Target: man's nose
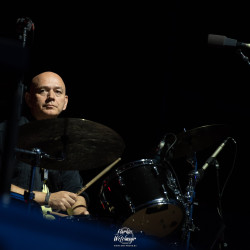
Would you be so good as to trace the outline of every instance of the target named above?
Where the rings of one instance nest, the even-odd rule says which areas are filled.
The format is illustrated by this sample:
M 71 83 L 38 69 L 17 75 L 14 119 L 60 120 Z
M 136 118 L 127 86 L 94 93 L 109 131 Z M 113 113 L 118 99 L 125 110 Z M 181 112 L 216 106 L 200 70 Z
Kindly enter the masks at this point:
M 54 99 L 55 99 L 55 94 L 53 90 L 52 89 L 48 91 L 47 98 Z

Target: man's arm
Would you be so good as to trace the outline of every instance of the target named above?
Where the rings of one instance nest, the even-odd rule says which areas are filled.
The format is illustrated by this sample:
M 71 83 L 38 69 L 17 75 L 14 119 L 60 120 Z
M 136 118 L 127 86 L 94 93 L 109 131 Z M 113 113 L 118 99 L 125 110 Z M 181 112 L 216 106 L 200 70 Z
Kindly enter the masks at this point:
M 87 210 L 86 201 L 84 197 L 76 195 L 76 194 L 66 191 L 58 191 L 60 192 L 51 193 L 48 203 L 48 204 L 52 209 L 57 210 L 67 211 L 67 209 L 72 208 L 74 216 L 75 215 L 85 214 L 89 214 Z M 41 205 L 45 205 L 45 201 L 46 193 L 37 191 L 33 191 L 34 195 L 34 201 Z M 11 184 L 11 192 L 17 193 L 23 195 L 24 195 L 25 191 L 29 191 L 24 189 L 23 189 L 15 185 Z
M 35 198 L 34 196 L 34 201 L 35 201 L 41 205 L 44 205 L 45 203 L 45 199 L 46 193 L 43 192 L 33 191 Z M 11 184 L 11 192 L 17 193 L 23 195 L 24 195 L 25 191 L 28 192 L 28 190 L 26 190 L 15 185 Z

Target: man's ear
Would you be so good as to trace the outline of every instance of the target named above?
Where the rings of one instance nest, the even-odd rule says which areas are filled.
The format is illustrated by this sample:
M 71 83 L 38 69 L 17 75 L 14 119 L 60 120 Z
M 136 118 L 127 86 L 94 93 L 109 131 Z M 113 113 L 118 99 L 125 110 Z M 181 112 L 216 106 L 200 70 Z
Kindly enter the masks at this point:
M 68 102 L 68 97 L 69 96 L 65 95 L 65 101 L 64 105 L 63 110 L 66 110 Z
M 31 96 L 29 92 L 25 92 L 25 97 L 26 105 L 27 103 L 28 107 L 31 107 L 32 106 L 31 101 Z

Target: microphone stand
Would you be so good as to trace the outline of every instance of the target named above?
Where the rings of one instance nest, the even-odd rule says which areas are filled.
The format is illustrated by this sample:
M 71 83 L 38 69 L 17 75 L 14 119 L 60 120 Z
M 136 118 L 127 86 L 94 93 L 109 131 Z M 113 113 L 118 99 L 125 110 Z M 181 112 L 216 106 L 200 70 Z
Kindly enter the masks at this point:
M 198 179 L 199 179 L 203 178 L 205 170 L 211 165 L 215 165 L 216 169 L 217 184 L 218 194 L 218 205 L 219 215 L 222 220 L 222 224 L 221 228 L 218 233 L 216 238 L 211 247 L 210 250 L 212 250 L 217 241 L 221 241 L 219 243 L 219 248 L 220 250 L 227 246 L 227 244 L 228 243 L 224 242 L 224 233 L 225 225 L 223 221 L 222 211 L 221 196 L 220 186 L 219 179 L 219 164 L 216 158 L 217 156 L 222 150 L 225 146 L 229 139 L 233 140 L 234 143 L 236 143 L 232 137 L 227 137 L 219 146 L 214 152 L 207 160 L 203 166 L 202 168 L 197 171 L 198 175 Z
M 4 140 L 3 158 L 1 163 L 0 174 L 0 193 L 2 200 L 3 205 L 5 206 L 9 204 L 10 200 L 11 178 L 12 178 L 15 161 L 15 147 L 17 143 L 18 135 L 19 130 L 18 130 L 22 107 L 22 103 L 24 90 L 24 85 L 23 80 L 24 76 L 24 72 L 22 72 L 18 82 L 15 88 L 12 110 L 10 117 L 7 121 L 5 141 Z M 27 35 L 27 31 L 34 29 L 34 25 L 29 18 L 21 18 L 17 20 L 19 37 L 18 38 L 22 41 L 22 45 L 23 51 L 26 47 Z
M 237 49 L 236 51 L 238 55 L 240 55 L 244 62 L 245 62 L 249 65 L 250 65 L 249 58 L 242 53 L 241 49 Z
M 222 211 L 221 194 L 220 186 L 219 175 L 219 164 L 217 160 L 215 158 L 214 163 L 216 170 L 217 187 L 218 193 L 218 212 L 221 219 L 221 225 L 219 231 L 216 236 L 216 238 L 213 243 L 211 247 L 210 246 L 210 250 L 214 249 L 216 242 L 218 242 L 218 249 L 221 249 L 219 250 L 226 248 L 228 245 L 225 241 L 224 237 L 225 225 Z

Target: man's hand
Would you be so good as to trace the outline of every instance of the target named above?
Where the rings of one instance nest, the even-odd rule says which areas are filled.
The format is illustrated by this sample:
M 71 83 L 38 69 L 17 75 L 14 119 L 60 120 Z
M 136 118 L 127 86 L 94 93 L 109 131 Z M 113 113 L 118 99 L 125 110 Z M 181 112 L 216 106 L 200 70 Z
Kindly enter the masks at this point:
M 58 191 L 60 192 L 51 193 L 49 199 L 48 204 L 53 210 L 57 210 L 66 211 L 69 209 L 71 210 L 73 215 L 88 215 L 89 213 L 87 209 L 86 201 L 84 197 L 71 192 L 65 191 Z M 35 196 L 34 200 L 42 206 L 43 205 L 44 205 L 46 193 L 37 191 L 34 191 Z M 21 194 L 23 195 L 25 190 L 16 186 L 12 184 L 11 185 L 11 191 L 17 193 Z
M 90 213 L 87 211 L 87 207 L 85 198 L 83 196 L 79 196 L 76 194 L 70 192 L 64 191 L 58 191 L 60 192 L 52 193 L 51 192 L 50 198 L 48 204 L 52 209 L 57 210 L 67 211 L 68 209 L 73 212 L 71 213 L 74 215 L 87 215 Z
M 75 203 L 72 207 L 73 215 L 89 215 L 89 212 L 88 212 L 85 198 L 82 196 L 77 196 L 77 199 Z
M 77 195 L 73 193 L 66 191 L 58 191 L 60 192 L 51 193 L 48 203 L 48 204 L 51 208 L 55 210 L 59 210 L 66 211 L 67 209 L 72 207 L 75 203 L 77 199 Z

